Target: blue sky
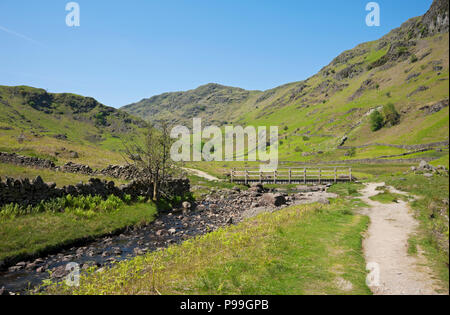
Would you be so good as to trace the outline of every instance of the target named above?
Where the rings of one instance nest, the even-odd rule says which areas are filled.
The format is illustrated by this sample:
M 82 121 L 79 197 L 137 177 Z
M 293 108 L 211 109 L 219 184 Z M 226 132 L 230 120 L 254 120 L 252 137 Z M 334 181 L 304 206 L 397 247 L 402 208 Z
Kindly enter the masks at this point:
M 363 42 L 377 39 L 409 18 L 424 14 L 433 0 L 378 0 L 381 10 L 381 27 L 367 27 L 365 23 L 367 0 L 330 0 L 314 1 L 292 0 L 127 0 L 78 0 L 81 10 L 81 26 L 76 28 L 67 28 L 65 5 L 70 1 L 56 0 L 0 0 L 0 85 L 27 85 L 44 88 L 51 92 L 70 92 L 92 97 L 109 106 L 119 107 L 164 92 L 193 89 L 200 85 L 212 82 L 249 89 L 266 90 L 289 82 L 303 80 L 314 74 L 341 52 Z

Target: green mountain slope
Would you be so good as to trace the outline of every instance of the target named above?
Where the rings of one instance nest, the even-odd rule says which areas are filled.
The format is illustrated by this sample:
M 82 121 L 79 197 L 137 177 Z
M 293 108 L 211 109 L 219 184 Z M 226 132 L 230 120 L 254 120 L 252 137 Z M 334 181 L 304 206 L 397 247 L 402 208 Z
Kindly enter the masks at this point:
M 145 125 L 144 121 L 119 110 L 102 105 L 92 98 L 69 94 L 58 94 L 48 93 L 44 90 L 24 86 L 12 87 L 0 86 L 0 151 L 7 151 L 40 156 L 57 160 L 63 162 L 74 158 L 76 152 L 80 162 L 86 161 L 94 164 L 110 164 L 105 161 L 110 157 L 112 162 L 120 160 L 119 154 L 111 154 L 111 151 L 116 151 L 120 148 L 122 136 L 135 134 Z
M 235 88 L 228 88 L 217 85 L 207 85 L 191 91 L 165 94 L 124 107 L 124 110 L 151 121 L 164 118 L 170 121 L 182 122 L 190 120 L 194 117 L 203 117 L 210 123 L 232 123 L 246 125 L 279 125 L 281 134 L 281 159 L 297 161 L 316 159 L 345 159 L 345 151 L 336 149 L 346 137 L 346 145 L 355 146 L 373 143 L 400 144 L 417 144 L 448 140 L 449 126 L 448 118 L 449 72 L 448 0 L 435 0 L 431 8 L 424 16 L 411 19 L 379 40 L 362 44 L 341 54 L 317 74 L 307 80 L 288 84 L 263 92 L 254 91 L 250 92 Z M 389 102 L 393 104 L 400 114 L 400 124 L 372 132 L 368 115 L 375 109 L 380 109 Z M 354 158 L 370 158 L 388 154 L 402 154 L 405 150 L 387 147 L 374 147 L 356 151 Z
M 192 125 L 192 118 L 196 117 L 200 117 L 210 124 L 223 125 L 234 120 L 245 112 L 241 109 L 246 103 L 253 104 L 252 99 L 253 96 L 260 94 L 258 91 L 249 91 L 238 88 L 224 86 L 217 84 L 211 83 L 186 92 L 178 92 L 166 93 L 152 97 L 148 99 L 144 99 L 139 102 L 125 106 L 121 109 L 127 112 L 153 122 L 161 120 L 167 120 L 176 124 Z

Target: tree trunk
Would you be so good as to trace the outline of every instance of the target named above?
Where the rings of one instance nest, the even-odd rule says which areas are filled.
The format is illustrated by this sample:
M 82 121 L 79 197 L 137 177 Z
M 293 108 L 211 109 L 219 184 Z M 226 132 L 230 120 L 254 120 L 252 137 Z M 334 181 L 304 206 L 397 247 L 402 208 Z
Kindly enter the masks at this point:
M 153 199 L 154 201 L 158 201 L 158 193 L 157 180 L 156 178 L 153 182 Z

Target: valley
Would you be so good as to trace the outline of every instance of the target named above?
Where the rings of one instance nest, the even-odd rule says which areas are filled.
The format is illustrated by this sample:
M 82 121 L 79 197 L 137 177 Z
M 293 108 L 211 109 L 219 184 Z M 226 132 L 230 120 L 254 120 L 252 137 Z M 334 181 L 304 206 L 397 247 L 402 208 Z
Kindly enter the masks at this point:
M 448 294 L 449 220 L 449 55 L 448 0 L 436 0 L 424 15 L 410 19 L 378 40 L 364 43 L 342 53 L 310 78 L 261 91 L 210 83 L 188 91 L 170 92 L 146 98 L 118 109 L 104 105 L 93 98 L 67 93 L 52 93 L 40 88 L 25 86 L 0 86 L 0 295 L 94 295 L 98 294 L 187 295 L 295 295 Z M 278 127 L 278 171 L 267 175 L 257 170 L 266 160 L 247 161 L 252 152 L 234 152 L 245 157 L 244 161 L 227 161 L 225 157 L 210 161 L 173 161 L 170 156 L 170 131 L 163 126 L 183 125 L 190 131 L 196 118 L 201 118 L 204 126 L 214 125 L 221 132 L 232 126 Z M 187 136 L 190 157 L 209 140 L 193 132 Z M 373 270 L 367 268 L 375 262 L 381 266 L 381 286 L 366 282 Z M 65 281 L 73 271 L 65 267 L 73 262 L 80 272 L 78 285 L 72 286 Z M 292 181 L 292 169 L 298 178 Z

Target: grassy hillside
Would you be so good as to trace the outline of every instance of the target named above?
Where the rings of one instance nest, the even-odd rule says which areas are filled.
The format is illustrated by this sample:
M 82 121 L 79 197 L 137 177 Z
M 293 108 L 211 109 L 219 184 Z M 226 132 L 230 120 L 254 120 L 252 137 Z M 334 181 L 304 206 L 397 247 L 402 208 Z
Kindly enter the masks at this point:
M 54 160 L 59 164 L 70 160 L 98 167 L 118 162 L 124 163 L 119 153 L 114 153 L 122 147 L 120 138 L 138 133 L 145 123 L 141 120 L 133 117 L 126 113 L 103 105 L 91 98 L 70 94 L 58 94 L 48 93 L 44 90 L 24 86 L 12 87 L 0 86 L 0 151 L 16 152 L 26 155 L 32 155 Z
M 201 117 L 208 124 L 213 124 L 221 126 L 233 121 L 245 112 L 243 107 L 246 103 L 253 104 L 253 97 L 262 93 L 257 91 L 248 91 L 238 88 L 224 86 L 217 84 L 211 83 L 186 92 L 178 92 L 166 93 L 152 97 L 148 99 L 144 99 L 139 102 L 122 107 L 124 111 L 152 122 L 156 122 L 160 120 L 167 120 L 176 124 L 181 124 L 188 126 L 192 126 L 192 118 L 197 117 Z
M 362 44 L 341 54 L 317 74 L 304 81 L 291 83 L 266 91 L 248 91 L 211 84 L 186 92 L 168 93 L 125 106 L 124 110 L 148 120 L 166 119 L 177 122 L 186 122 L 188 126 L 193 117 L 202 117 L 210 123 L 224 125 L 231 123 L 245 125 L 278 125 L 281 133 L 280 159 L 292 161 L 305 161 L 347 159 L 345 150 L 335 150 L 346 136 L 346 145 L 353 146 L 372 143 L 403 144 L 420 144 L 448 140 L 449 128 L 448 100 L 449 96 L 449 54 L 448 17 L 448 1 L 435 1 L 425 16 L 411 19 L 379 40 Z M 376 109 L 381 109 L 389 103 L 394 105 L 400 116 L 400 122 L 392 127 L 388 125 L 375 132 L 370 129 L 369 114 Z M 380 156 L 402 154 L 409 150 L 375 146 L 356 151 L 351 158 L 375 158 Z
M 387 144 L 420 144 L 448 140 L 449 128 L 449 65 L 448 0 L 440 0 L 435 2 L 424 16 L 411 19 L 379 40 L 365 43 L 342 53 L 315 75 L 304 81 L 294 82 L 266 91 L 252 91 L 215 84 L 208 84 L 187 92 L 166 93 L 126 106 L 119 110 L 104 106 L 93 99 L 70 94 L 53 94 L 41 89 L 22 86 L 16 87 L 0 86 L 0 151 L 12 151 L 52 159 L 61 164 L 70 160 L 99 167 L 114 163 L 124 163 L 118 151 L 123 147 L 120 138 L 132 136 L 144 125 L 144 121 L 129 115 L 135 115 L 148 121 L 155 122 L 163 119 L 175 124 L 191 125 L 193 116 L 204 118 L 204 124 L 214 124 L 224 126 L 229 124 L 252 125 L 275 125 L 280 127 L 280 160 L 289 161 L 311 162 L 374 158 L 393 159 L 416 157 L 432 157 L 440 160 L 442 164 L 448 164 L 448 148 L 438 151 L 419 152 L 379 144 L 350 151 L 338 149 L 338 145 L 355 146 L 378 143 Z M 369 116 L 375 110 L 381 110 L 391 103 L 399 114 L 398 124 L 387 124 L 377 131 L 372 131 Z

